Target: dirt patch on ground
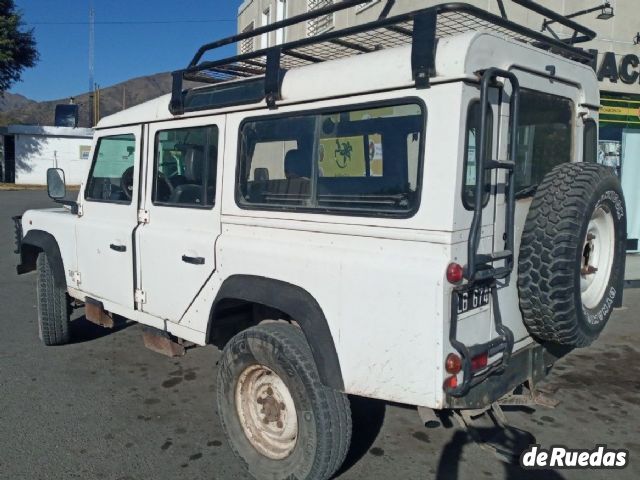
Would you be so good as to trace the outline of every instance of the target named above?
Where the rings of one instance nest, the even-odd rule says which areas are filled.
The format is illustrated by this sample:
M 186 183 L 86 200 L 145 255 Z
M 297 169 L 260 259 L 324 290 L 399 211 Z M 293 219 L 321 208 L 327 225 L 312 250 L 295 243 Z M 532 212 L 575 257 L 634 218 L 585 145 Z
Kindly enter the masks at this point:
M 8 183 L 0 183 L 0 191 L 10 191 L 33 190 L 44 190 L 46 187 L 42 185 L 19 185 Z

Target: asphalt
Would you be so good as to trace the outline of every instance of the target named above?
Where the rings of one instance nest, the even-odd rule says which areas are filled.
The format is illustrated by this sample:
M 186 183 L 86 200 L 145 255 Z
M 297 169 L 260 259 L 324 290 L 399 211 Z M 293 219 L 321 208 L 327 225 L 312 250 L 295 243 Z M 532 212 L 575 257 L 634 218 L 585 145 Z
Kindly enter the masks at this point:
M 72 322 L 73 344 L 62 347 L 43 347 L 37 339 L 34 274 L 16 276 L 11 216 L 30 208 L 51 206 L 43 191 L 0 192 L 0 480 L 112 479 L 116 480 L 249 479 L 227 445 L 215 410 L 214 383 L 219 353 L 214 347 L 192 349 L 184 358 L 170 359 L 144 349 L 138 324 L 111 331 L 92 326 L 81 317 Z M 624 470 L 568 470 L 524 471 L 515 463 L 505 463 L 472 442 L 464 431 L 454 427 L 424 428 L 414 408 L 357 398 L 351 399 L 355 422 L 353 446 L 338 479 L 406 479 L 635 479 L 640 478 L 640 307 L 640 289 L 628 289 L 625 296 L 625 308 L 616 311 L 601 338 L 590 348 L 573 352 L 558 363 L 545 385 L 561 403 L 555 408 L 519 408 L 506 412 L 510 424 L 520 429 L 521 438 L 546 448 L 559 444 L 574 448 L 594 448 L 597 443 L 629 451 L 630 463 Z

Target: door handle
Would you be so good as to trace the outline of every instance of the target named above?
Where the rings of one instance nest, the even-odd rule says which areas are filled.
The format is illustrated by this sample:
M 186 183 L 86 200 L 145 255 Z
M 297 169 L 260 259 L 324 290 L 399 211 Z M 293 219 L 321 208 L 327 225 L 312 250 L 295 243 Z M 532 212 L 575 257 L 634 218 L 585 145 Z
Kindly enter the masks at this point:
M 195 265 L 204 265 L 205 263 L 205 258 L 203 257 L 194 257 L 190 256 L 184 255 L 183 254 L 182 259 L 183 262 Z
M 126 246 L 124 245 L 110 244 L 110 249 L 111 249 L 117 252 L 126 252 Z

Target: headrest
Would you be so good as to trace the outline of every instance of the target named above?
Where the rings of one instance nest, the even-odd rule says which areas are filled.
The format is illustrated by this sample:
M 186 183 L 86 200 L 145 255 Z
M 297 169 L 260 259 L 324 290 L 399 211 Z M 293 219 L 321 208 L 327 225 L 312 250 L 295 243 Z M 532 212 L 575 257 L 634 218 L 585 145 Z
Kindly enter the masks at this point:
M 284 161 L 285 178 L 298 178 L 302 177 L 311 178 L 311 164 L 307 157 L 299 150 L 295 149 L 287 152 Z
M 267 168 L 259 167 L 254 169 L 254 181 L 261 182 L 268 181 L 269 179 L 269 171 Z
M 186 150 L 184 162 L 185 170 L 184 175 L 189 183 L 201 183 L 204 168 L 204 155 L 202 149 L 191 147 Z

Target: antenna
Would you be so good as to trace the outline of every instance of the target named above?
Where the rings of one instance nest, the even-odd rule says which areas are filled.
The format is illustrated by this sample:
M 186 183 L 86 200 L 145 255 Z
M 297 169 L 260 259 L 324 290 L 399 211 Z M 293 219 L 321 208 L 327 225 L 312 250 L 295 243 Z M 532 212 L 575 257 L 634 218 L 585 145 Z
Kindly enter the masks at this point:
M 90 2 L 89 13 L 89 67 L 89 91 L 93 90 L 94 86 L 94 59 L 95 37 L 95 11 L 93 7 L 93 2 Z

